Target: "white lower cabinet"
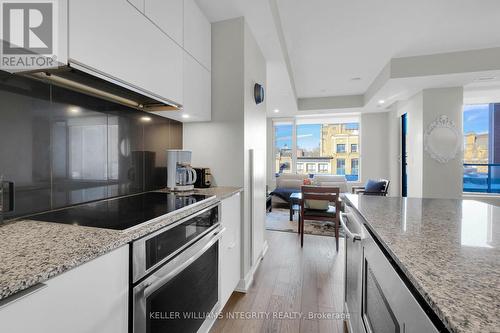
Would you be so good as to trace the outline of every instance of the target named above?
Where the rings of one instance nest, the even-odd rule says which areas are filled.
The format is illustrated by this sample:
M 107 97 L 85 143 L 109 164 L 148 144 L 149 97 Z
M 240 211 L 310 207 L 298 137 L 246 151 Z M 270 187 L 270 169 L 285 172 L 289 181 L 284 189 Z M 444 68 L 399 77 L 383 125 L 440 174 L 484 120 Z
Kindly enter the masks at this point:
M 222 224 L 226 229 L 222 236 L 220 249 L 221 253 L 221 309 L 222 309 L 235 289 L 241 277 L 241 195 L 238 193 L 228 198 L 222 200 L 222 205 L 221 220 Z
M 35 332 L 40 333 L 128 333 L 129 246 L 126 245 L 80 266 L 44 282 L 45 286 L 23 298 L 11 302 L 0 308 L 0 332 L 19 333 Z

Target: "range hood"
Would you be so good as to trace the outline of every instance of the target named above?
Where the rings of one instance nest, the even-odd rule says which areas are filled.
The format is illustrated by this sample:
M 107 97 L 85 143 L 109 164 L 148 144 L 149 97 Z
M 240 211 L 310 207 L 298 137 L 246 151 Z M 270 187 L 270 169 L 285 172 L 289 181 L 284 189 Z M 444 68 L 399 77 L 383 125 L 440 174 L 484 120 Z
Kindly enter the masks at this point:
M 25 73 L 22 75 L 56 85 L 65 88 L 92 96 L 100 98 L 136 109 L 149 112 L 170 111 L 176 111 L 182 108 L 180 105 L 166 100 L 125 83 L 111 78 L 107 76 L 78 65 L 72 64 L 54 69 Z

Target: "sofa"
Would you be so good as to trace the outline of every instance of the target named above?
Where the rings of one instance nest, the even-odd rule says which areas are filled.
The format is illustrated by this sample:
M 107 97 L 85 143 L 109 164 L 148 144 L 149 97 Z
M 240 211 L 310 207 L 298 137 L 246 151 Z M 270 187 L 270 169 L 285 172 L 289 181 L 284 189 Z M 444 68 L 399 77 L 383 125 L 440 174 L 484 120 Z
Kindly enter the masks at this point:
M 282 174 L 276 178 L 276 187 L 272 193 L 272 203 L 281 204 L 288 203 L 287 198 L 291 193 L 300 191 L 301 188 L 304 184 L 304 179 L 309 179 L 309 175 L 299 174 Z M 345 177 L 341 175 L 325 175 L 316 175 L 311 179 L 312 185 L 335 187 L 339 187 L 341 193 L 349 192 L 349 186 Z

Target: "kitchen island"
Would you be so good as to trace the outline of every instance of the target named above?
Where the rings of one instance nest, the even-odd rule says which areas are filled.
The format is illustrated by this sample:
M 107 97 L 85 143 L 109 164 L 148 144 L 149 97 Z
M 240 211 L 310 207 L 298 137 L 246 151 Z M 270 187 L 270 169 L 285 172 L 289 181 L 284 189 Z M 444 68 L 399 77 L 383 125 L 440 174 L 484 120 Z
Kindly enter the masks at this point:
M 500 208 L 472 200 L 455 200 L 435 199 L 397 198 L 349 195 L 344 196 L 348 209 L 353 209 L 361 218 L 365 227 L 414 295 L 425 304 L 441 322 L 445 329 L 451 332 L 500 332 Z

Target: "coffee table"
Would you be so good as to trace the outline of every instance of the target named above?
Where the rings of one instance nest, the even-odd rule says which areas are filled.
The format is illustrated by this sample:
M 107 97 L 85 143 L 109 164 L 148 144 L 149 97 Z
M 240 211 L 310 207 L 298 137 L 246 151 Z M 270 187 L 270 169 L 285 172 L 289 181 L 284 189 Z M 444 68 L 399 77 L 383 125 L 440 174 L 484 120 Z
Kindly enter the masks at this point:
M 297 211 L 297 213 L 300 209 L 300 205 L 302 198 L 302 193 L 300 192 L 295 192 L 290 195 L 290 221 L 294 220 L 293 219 L 294 212 Z M 300 219 L 300 214 L 299 217 Z
M 290 221 L 293 221 L 293 216 L 296 210 L 298 214 L 298 231 L 297 231 L 299 234 L 300 222 L 300 205 L 302 198 L 302 193 L 300 192 L 295 192 L 290 195 Z
M 290 213 L 290 221 L 293 221 L 293 217 L 296 210 L 299 214 L 300 209 L 300 205 L 302 200 L 302 192 L 295 192 L 290 195 L 290 207 L 289 205 Z M 343 199 L 339 198 L 339 201 L 342 202 L 342 200 Z M 300 213 L 299 215 L 299 223 L 300 221 Z

